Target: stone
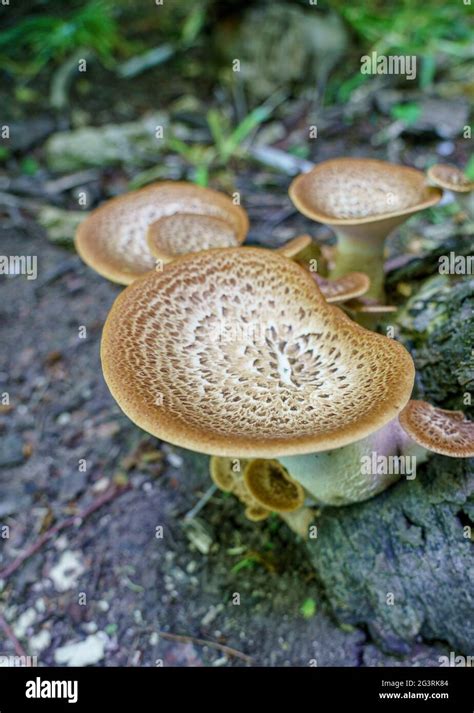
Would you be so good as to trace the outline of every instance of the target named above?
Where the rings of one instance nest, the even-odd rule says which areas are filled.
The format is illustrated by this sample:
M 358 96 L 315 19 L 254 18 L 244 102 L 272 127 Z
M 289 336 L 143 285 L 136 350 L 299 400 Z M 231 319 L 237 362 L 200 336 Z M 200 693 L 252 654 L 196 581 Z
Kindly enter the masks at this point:
M 48 166 L 51 170 L 60 172 L 75 171 L 82 168 L 97 167 L 101 168 L 114 165 L 135 166 L 148 166 L 156 162 L 165 144 L 166 128 L 168 123 L 167 116 L 162 113 L 153 113 L 137 121 L 120 124 L 110 124 L 100 127 L 87 126 L 71 131 L 54 133 L 46 143 L 46 154 Z M 163 133 L 163 138 L 157 138 L 156 131 L 160 127 Z

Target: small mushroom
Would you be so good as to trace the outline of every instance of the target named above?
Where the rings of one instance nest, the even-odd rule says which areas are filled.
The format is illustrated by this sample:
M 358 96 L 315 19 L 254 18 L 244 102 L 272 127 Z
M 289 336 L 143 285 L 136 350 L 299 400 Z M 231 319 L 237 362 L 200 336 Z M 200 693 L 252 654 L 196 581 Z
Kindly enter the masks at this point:
M 377 160 L 353 158 L 339 158 L 320 163 L 307 173 L 297 176 L 290 186 L 289 195 L 298 210 L 311 219 L 333 227 L 338 239 L 334 265 L 329 277 L 340 277 L 349 272 L 360 271 L 368 274 L 371 284 L 368 296 L 384 303 L 384 276 L 383 265 L 385 240 L 389 233 L 415 213 L 437 203 L 443 194 L 439 188 L 427 186 L 424 174 L 416 169 Z
M 237 245 L 243 241 L 248 229 L 248 219 L 245 211 L 224 194 L 186 182 L 165 181 L 152 184 L 144 188 L 110 200 L 92 212 L 79 226 L 75 239 L 76 249 L 83 260 L 98 273 L 117 283 L 128 284 L 155 268 L 156 260 L 148 247 L 147 234 L 149 226 L 161 218 L 181 213 L 209 216 L 223 220 L 235 233 Z M 181 234 L 179 240 L 187 239 Z
M 304 506 L 304 492 L 301 486 L 290 478 L 285 470 L 277 460 L 268 460 L 260 459 L 250 460 L 246 459 L 211 456 L 210 461 L 210 472 L 212 480 L 221 491 L 233 493 L 245 506 L 245 516 L 252 521 L 261 521 L 266 519 L 272 512 L 276 512 L 296 534 L 305 539 L 308 534 L 308 529 L 314 518 L 314 512 L 311 508 Z
M 340 306 L 345 310 L 351 313 L 357 314 L 380 315 L 397 312 L 398 307 L 395 305 L 380 304 L 374 299 L 369 298 L 364 295 L 359 297 L 347 300 Z
M 214 216 L 189 213 L 176 213 L 169 216 L 164 216 L 149 226 L 147 236 L 148 245 L 152 254 L 164 263 L 168 263 L 180 255 L 218 247 L 228 247 L 237 246 L 246 238 L 243 230 L 239 235 L 233 225 L 227 220 Z
M 297 256 L 300 252 L 304 250 L 311 245 L 312 241 L 311 235 L 303 234 L 292 239 L 275 250 L 279 253 L 289 258 L 293 258 Z
M 248 490 L 258 503 L 269 510 L 277 513 L 294 511 L 303 506 L 305 497 L 303 489 L 300 484 L 290 478 L 284 467 L 277 460 L 253 459 L 246 466 L 244 472 L 244 480 Z
M 474 457 L 474 422 L 467 420 L 463 412 L 441 409 L 421 400 L 411 400 L 399 415 L 400 424 L 408 436 L 417 444 L 428 451 L 452 457 Z
M 332 303 L 336 304 L 348 301 L 365 294 L 370 289 L 370 280 L 365 273 L 357 272 L 352 272 L 336 279 L 325 278 L 316 273 L 311 273 L 328 303 Z
M 428 180 L 430 184 L 450 191 L 455 194 L 456 198 L 469 217 L 474 218 L 474 181 L 470 180 L 462 171 L 455 166 L 450 164 L 435 164 L 428 169 L 427 174 Z
M 271 510 L 266 507 L 256 498 L 252 494 L 249 490 L 244 479 L 243 470 L 250 461 L 243 459 L 212 456 L 210 460 L 210 472 L 212 480 L 221 491 L 233 493 L 245 506 L 245 514 L 248 519 L 255 522 L 264 520 L 271 514 Z

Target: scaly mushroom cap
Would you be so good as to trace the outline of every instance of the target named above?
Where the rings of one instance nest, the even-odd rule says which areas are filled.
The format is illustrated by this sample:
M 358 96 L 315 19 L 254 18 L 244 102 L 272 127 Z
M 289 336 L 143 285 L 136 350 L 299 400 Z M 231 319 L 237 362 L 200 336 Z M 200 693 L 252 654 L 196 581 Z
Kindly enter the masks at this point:
M 474 189 L 474 181 L 472 181 L 459 169 L 455 166 L 450 164 L 435 164 L 428 169 L 427 174 L 430 183 L 443 188 L 454 192 L 467 193 Z
M 170 216 L 164 216 L 149 226 L 147 241 L 151 252 L 155 257 L 166 263 L 171 261 L 180 255 L 218 247 L 229 247 L 238 246 L 245 238 L 245 232 L 238 235 L 234 226 L 226 220 L 219 217 L 189 213 L 177 213 Z
M 316 273 L 311 273 L 328 303 L 340 303 L 360 296 L 366 293 L 370 286 L 370 279 L 366 274 L 359 272 L 351 272 L 341 277 L 333 279 L 325 278 Z
M 474 422 L 467 420 L 461 411 L 453 411 L 437 408 L 424 401 L 418 400 L 411 400 L 399 415 L 400 424 L 406 432 L 416 443 L 433 452 L 452 457 L 474 457 Z
M 110 311 L 103 332 L 101 353 L 104 375 L 110 391 L 128 417 L 145 430 L 166 441 L 199 452 L 216 455 L 266 458 L 331 449 L 364 437 L 395 417 L 410 397 L 414 379 L 414 365 L 409 353 L 397 341 L 363 329 L 325 300 L 309 273 L 297 264 L 269 250 L 254 248 L 225 248 L 186 255 L 168 264 L 162 272 L 151 272 L 121 292 Z
M 246 213 L 240 206 L 234 205 L 230 198 L 219 192 L 184 182 L 165 181 L 153 184 L 141 189 L 110 200 L 90 214 L 77 230 L 75 241 L 77 251 L 83 260 L 98 273 L 111 280 L 123 284 L 128 284 L 144 274 L 154 269 L 156 261 L 150 251 L 147 241 L 147 231 L 150 224 L 165 216 L 169 216 L 180 212 L 207 215 L 223 219 L 234 229 L 239 244 L 244 238 L 248 229 L 248 219 Z
M 277 252 L 283 255 L 288 258 L 292 258 L 305 249 L 309 246 L 312 242 L 311 236 L 305 234 L 296 237 L 288 241 L 288 242 L 276 249 L 276 253 Z
M 302 486 L 290 478 L 285 468 L 277 460 L 254 459 L 249 462 L 244 471 L 244 479 L 247 487 L 252 496 L 264 507 L 273 512 L 291 512 L 301 507 L 304 503 L 305 496 Z
M 319 163 L 309 172 L 296 177 L 290 185 L 289 196 L 298 210 L 311 219 L 328 225 L 354 225 L 374 222 L 419 211 L 438 202 L 442 194 L 439 188 L 427 186 L 422 172 L 412 168 L 372 159 L 340 158 Z

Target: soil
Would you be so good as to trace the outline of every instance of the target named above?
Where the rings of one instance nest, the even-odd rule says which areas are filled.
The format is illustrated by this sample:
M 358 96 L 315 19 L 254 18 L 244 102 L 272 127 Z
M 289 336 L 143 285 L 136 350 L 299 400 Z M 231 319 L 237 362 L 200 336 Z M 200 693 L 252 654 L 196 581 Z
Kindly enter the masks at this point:
M 141 432 L 120 411 L 108 391 L 101 375 L 99 349 L 101 329 L 109 308 L 121 289 L 97 276 L 72 253 L 49 244 L 30 220 L 13 229 L 6 227 L 0 234 L 3 255 L 37 255 L 39 278 L 35 281 L 18 276 L 6 279 L 2 286 L 0 392 L 9 394 L 10 405 L 2 406 L 0 464 L 0 525 L 9 527 L 9 536 L 0 540 L 1 569 L 6 567 L 51 528 L 92 506 L 97 500 L 119 488 L 118 495 L 89 516 L 60 531 L 3 581 L 2 610 L 26 653 L 37 654 L 40 665 L 55 665 L 57 649 L 101 632 L 105 647 L 98 665 L 257 666 L 348 666 L 436 664 L 441 649 L 420 643 L 403 659 L 384 656 L 361 629 L 338 627 L 329 616 L 326 601 L 302 542 L 277 519 L 257 524 L 246 522 L 238 501 L 221 493 L 214 494 L 196 516 L 194 531 L 185 526 L 185 516 L 209 488 L 206 459 L 167 446 Z M 58 566 L 65 554 L 72 556 L 79 573 L 64 571 L 65 583 L 58 580 Z M 13 653 L 13 641 L 0 633 L 0 653 Z M 190 637 L 179 641 L 167 635 Z

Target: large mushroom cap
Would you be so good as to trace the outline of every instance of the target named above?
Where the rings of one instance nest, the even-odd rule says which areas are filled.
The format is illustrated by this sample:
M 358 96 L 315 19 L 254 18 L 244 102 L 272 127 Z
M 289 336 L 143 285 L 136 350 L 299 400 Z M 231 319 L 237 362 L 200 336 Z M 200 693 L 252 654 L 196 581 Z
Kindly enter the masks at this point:
M 225 195 L 216 191 L 189 183 L 165 181 L 153 184 L 141 189 L 110 200 L 90 214 L 77 230 L 75 243 L 78 253 L 87 264 L 104 277 L 121 284 L 128 284 L 149 271 L 154 269 L 156 261 L 150 251 L 147 241 L 147 231 L 149 226 L 160 218 L 182 212 L 212 216 L 224 220 L 235 232 L 239 244 L 244 238 L 248 229 L 248 220 L 246 212 Z
M 452 164 L 435 164 L 428 169 L 427 174 L 429 181 L 433 184 L 454 192 L 467 193 L 474 189 L 474 181 L 471 181 L 462 171 Z
M 360 296 L 366 293 L 370 286 L 370 279 L 366 274 L 359 272 L 351 272 L 341 277 L 332 279 L 323 277 L 316 273 L 311 273 L 328 303 L 340 303 Z
M 289 191 L 290 197 L 299 211 L 311 219 L 327 224 L 336 225 L 349 225 L 363 224 L 416 212 L 438 202 L 442 194 L 441 189 L 427 186 L 422 172 L 412 168 L 372 159 L 340 158 L 320 163 L 307 173 L 297 176 L 291 184 Z
M 231 222 L 220 217 L 188 213 L 176 213 L 169 216 L 165 216 L 150 225 L 148 229 L 147 240 L 151 252 L 156 258 L 160 259 L 165 263 L 170 262 L 178 256 L 192 252 L 219 247 L 230 247 L 237 246 L 245 239 L 245 233 L 238 234 Z
M 441 409 L 421 400 L 411 400 L 399 415 L 399 421 L 405 431 L 416 443 L 433 452 L 453 457 L 474 457 L 474 422 L 467 420 L 461 411 L 453 411 Z
M 272 251 L 256 248 L 226 248 L 192 254 L 169 263 L 162 272 L 153 272 L 129 286 L 115 301 L 104 327 L 101 352 L 104 375 L 113 396 L 127 415 L 139 426 L 163 440 L 197 451 L 213 455 L 268 458 L 335 448 L 364 437 L 395 417 L 409 399 L 414 379 L 414 365 L 406 349 L 394 340 L 360 328 L 337 308 L 327 304 L 308 271 Z

